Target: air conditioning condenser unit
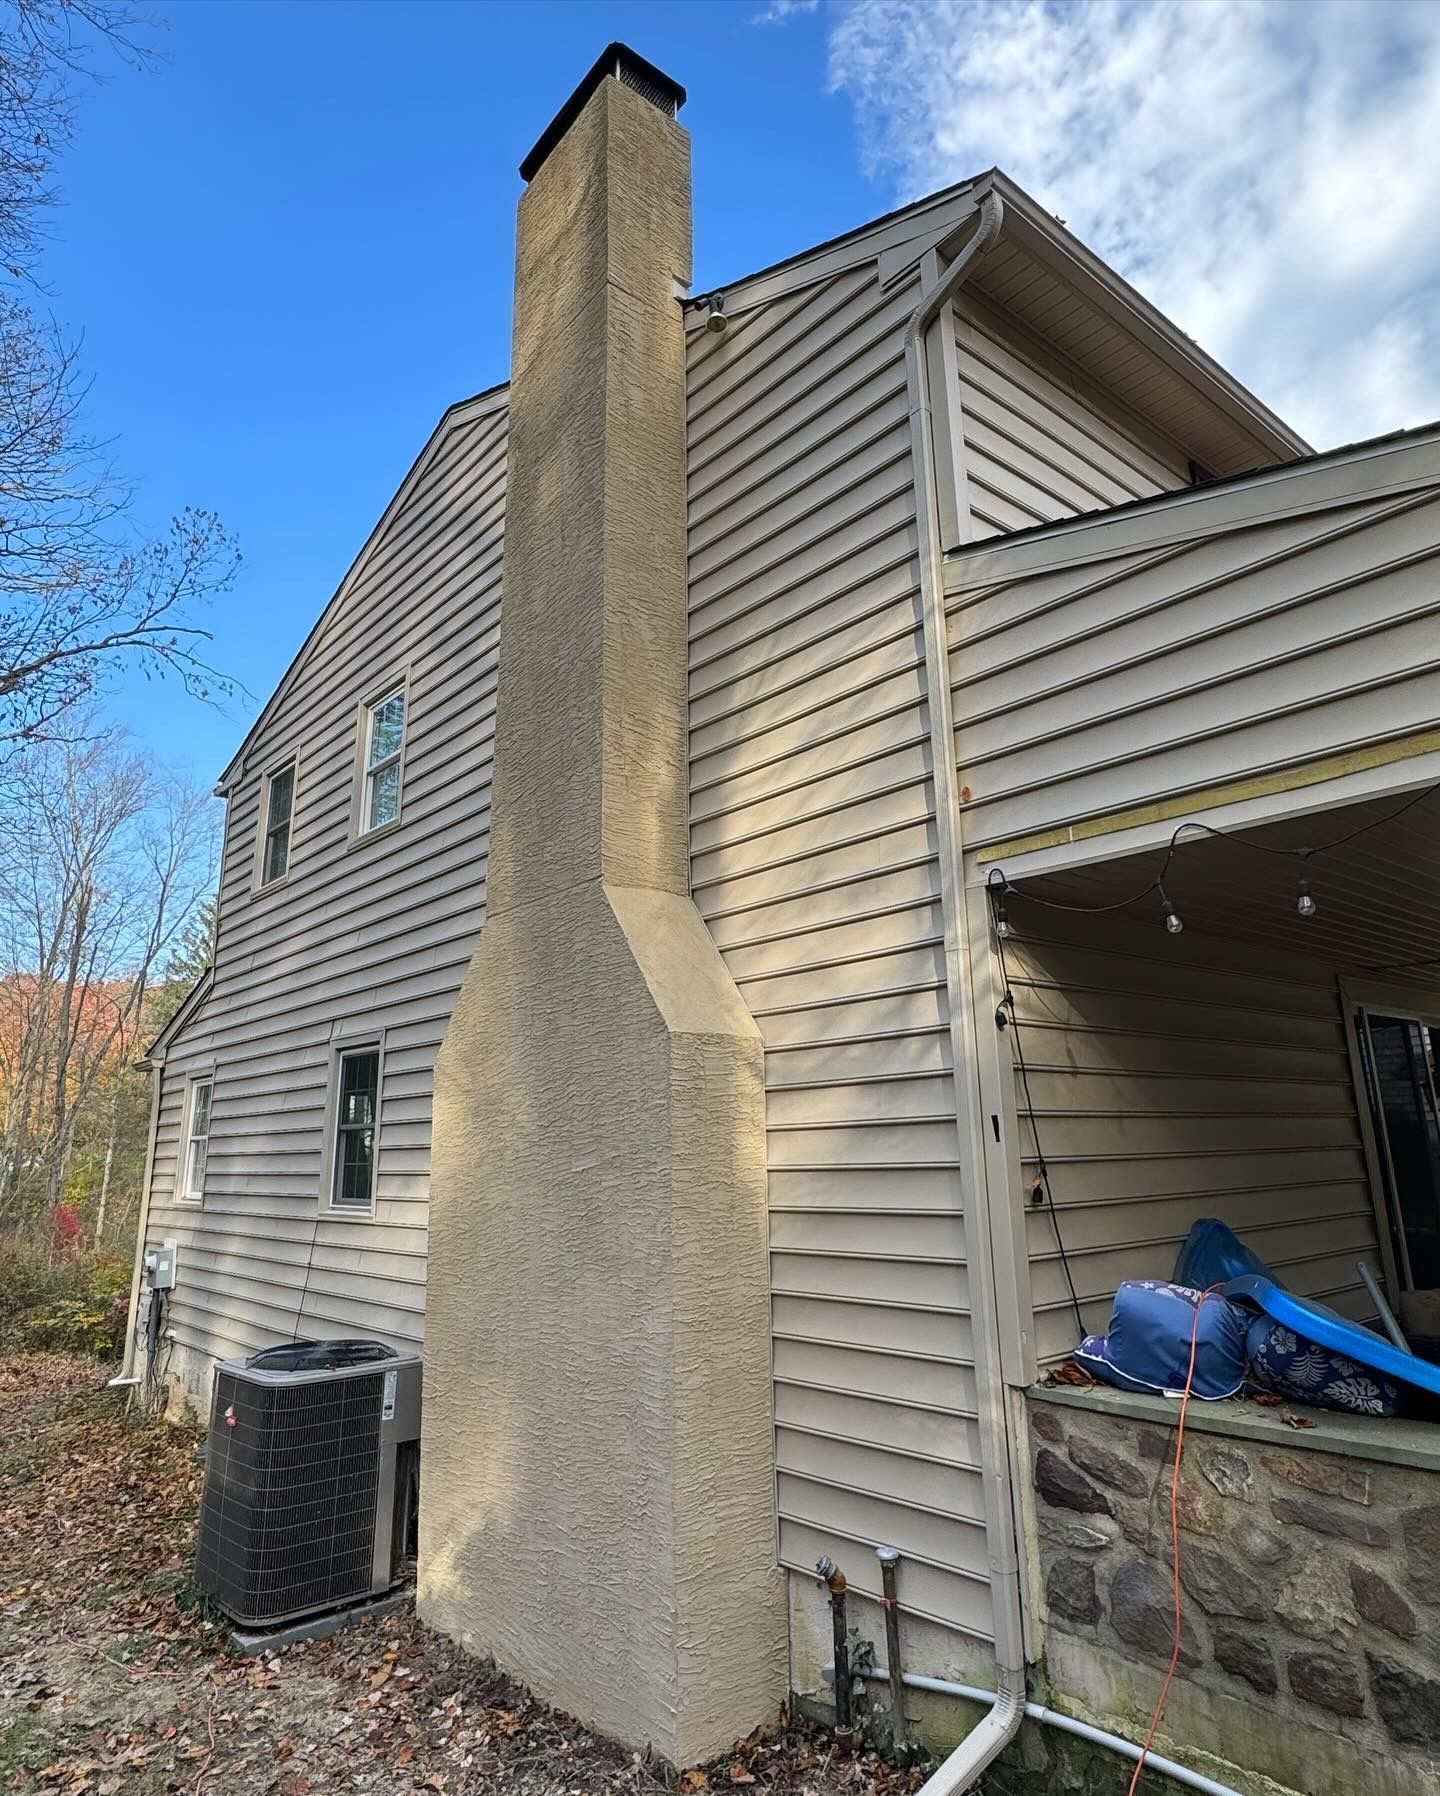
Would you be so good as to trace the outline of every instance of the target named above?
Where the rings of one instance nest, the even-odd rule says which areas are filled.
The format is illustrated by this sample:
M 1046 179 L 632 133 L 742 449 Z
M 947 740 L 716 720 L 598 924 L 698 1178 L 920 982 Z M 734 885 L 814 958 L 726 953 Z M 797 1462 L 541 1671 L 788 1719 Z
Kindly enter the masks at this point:
M 243 1359 L 220 1360 L 215 1368 L 196 1556 L 196 1581 L 217 1606 L 238 1623 L 262 1629 L 383 1595 L 400 1578 L 415 1518 L 421 1402 L 421 1359 L 369 1340 L 286 1343 Z

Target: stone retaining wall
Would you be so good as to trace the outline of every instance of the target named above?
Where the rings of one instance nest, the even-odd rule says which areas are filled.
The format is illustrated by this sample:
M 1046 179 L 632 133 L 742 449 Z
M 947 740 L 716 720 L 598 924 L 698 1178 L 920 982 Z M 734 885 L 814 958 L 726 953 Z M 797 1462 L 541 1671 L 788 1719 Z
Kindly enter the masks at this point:
M 1433 1472 L 1332 1454 L 1301 1445 L 1267 1444 L 1188 1432 L 1179 1498 L 1183 1616 L 1181 1664 L 1166 1731 L 1183 1740 L 1188 1721 L 1200 1747 L 1307 1795 L 1432 1789 L 1440 1768 L 1440 1476 Z M 1051 1402 L 1034 1391 L 1029 1406 L 1034 1472 L 1034 1503 L 1048 1670 L 1057 1696 L 1124 1711 L 1107 1718 L 1126 1732 L 1152 1703 L 1173 1643 L 1170 1505 L 1174 1429 Z

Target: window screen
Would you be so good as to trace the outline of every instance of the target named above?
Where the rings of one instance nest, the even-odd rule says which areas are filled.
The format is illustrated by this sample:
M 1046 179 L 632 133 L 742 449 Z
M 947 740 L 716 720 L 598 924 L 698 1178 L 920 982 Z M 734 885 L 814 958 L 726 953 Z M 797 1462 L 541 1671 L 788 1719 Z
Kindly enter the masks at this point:
M 185 1149 L 183 1195 L 193 1201 L 202 1200 L 208 1151 L 212 1089 L 212 1080 L 194 1080 L 190 1089 Z
M 403 688 L 370 707 L 366 733 L 365 780 L 362 834 L 397 820 L 400 810 L 401 763 L 404 737 L 406 697 Z
M 275 772 L 268 781 L 266 819 L 262 858 L 261 885 L 267 885 L 283 877 L 288 867 L 295 778 L 294 764 Z
M 347 1052 L 340 1057 L 334 1167 L 333 1204 L 340 1208 L 367 1210 L 373 1205 L 376 1133 L 380 1056 L 377 1048 Z

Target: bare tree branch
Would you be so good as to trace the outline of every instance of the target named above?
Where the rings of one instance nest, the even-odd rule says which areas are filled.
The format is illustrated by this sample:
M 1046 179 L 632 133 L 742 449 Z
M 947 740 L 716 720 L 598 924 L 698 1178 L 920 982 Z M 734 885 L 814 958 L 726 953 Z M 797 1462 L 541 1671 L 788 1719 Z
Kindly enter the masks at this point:
M 214 883 L 217 861 L 216 808 L 207 794 L 163 773 L 117 730 L 92 726 L 79 738 L 34 747 L 18 763 L 0 820 L 0 1226 L 35 1220 L 59 1203 L 78 1135 L 98 1115 L 107 1130 L 130 1052 L 142 1031 L 149 997 L 171 955 L 192 937 Z
M 129 492 L 82 425 L 86 388 L 78 373 L 77 348 L 33 308 L 44 218 L 56 199 L 52 178 L 55 156 L 72 134 L 75 92 L 95 76 L 94 51 L 143 67 L 155 54 L 136 34 L 151 23 L 116 0 L 0 0 L 0 747 L 43 739 L 68 719 L 124 663 L 138 661 L 148 675 L 174 675 L 190 695 L 213 701 L 234 688 L 205 657 L 210 633 L 194 620 L 202 606 L 229 586 L 240 564 L 237 548 L 213 512 L 187 508 L 160 539 L 144 542 L 128 527 Z

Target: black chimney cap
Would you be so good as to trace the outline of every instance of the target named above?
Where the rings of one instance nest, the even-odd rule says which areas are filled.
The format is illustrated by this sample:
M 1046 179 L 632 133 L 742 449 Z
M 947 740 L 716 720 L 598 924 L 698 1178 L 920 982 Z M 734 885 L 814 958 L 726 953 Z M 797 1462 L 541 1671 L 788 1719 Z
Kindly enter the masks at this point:
M 686 90 L 660 69 L 626 45 L 617 41 L 608 45 L 544 131 L 520 165 L 521 178 L 529 182 L 567 131 L 602 80 L 611 75 L 633 88 L 668 116 L 674 117 L 686 100 Z

